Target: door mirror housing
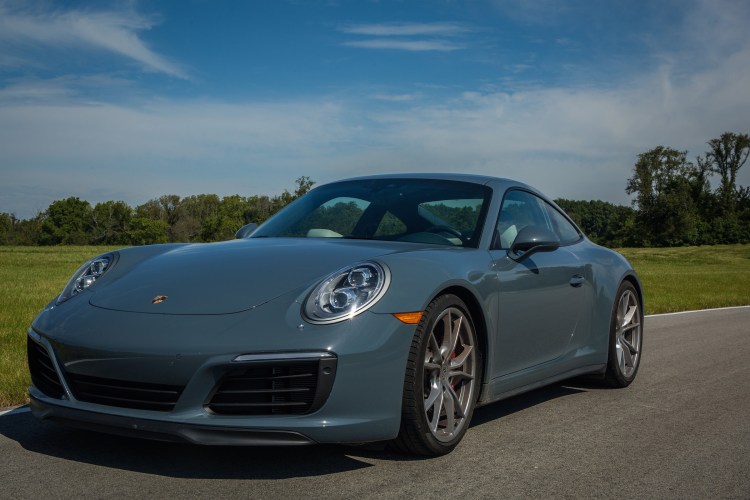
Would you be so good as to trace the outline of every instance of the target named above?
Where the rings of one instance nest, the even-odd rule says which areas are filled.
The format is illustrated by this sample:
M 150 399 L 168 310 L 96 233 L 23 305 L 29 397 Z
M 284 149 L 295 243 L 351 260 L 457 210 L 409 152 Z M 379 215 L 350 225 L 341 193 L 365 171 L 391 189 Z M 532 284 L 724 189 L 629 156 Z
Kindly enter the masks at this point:
M 245 238 L 251 235 L 257 228 L 258 224 L 254 223 L 250 223 L 241 227 L 235 234 L 236 239 L 240 239 Z
M 519 262 L 537 252 L 549 252 L 558 249 L 560 245 L 560 241 L 556 234 L 546 228 L 538 226 L 525 226 L 518 234 L 513 242 L 509 251 L 508 256 L 515 261 Z

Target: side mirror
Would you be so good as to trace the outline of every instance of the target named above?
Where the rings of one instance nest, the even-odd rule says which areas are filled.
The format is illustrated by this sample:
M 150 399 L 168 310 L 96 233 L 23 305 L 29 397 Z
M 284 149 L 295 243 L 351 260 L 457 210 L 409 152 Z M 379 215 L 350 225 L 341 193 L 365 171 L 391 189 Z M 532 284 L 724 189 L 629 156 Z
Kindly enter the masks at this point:
M 545 228 L 537 226 L 526 226 L 517 235 L 511 246 L 508 256 L 515 261 L 520 261 L 528 257 L 537 252 L 546 252 L 556 250 L 560 245 L 560 241 L 556 234 Z
M 259 225 L 255 223 L 250 223 L 241 227 L 235 234 L 235 238 L 238 239 L 246 238 L 252 234 Z

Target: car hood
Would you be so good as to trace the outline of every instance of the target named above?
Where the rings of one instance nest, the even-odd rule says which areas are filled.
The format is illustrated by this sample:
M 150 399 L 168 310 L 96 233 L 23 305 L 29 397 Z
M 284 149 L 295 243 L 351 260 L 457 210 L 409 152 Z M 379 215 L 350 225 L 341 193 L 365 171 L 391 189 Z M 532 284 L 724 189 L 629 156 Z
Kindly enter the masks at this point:
M 125 270 L 117 269 L 120 265 L 129 266 L 124 258 L 112 271 L 118 270 L 118 276 L 111 280 L 105 280 L 91 289 L 90 304 L 97 307 L 130 312 L 161 314 L 229 314 L 255 308 L 285 293 L 313 284 L 330 273 L 359 261 L 416 248 L 413 244 L 324 239 L 253 238 L 210 244 L 195 244 L 173 247 L 164 252 L 138 261 Z M 167 297 L 160 301 L 156 297 Z

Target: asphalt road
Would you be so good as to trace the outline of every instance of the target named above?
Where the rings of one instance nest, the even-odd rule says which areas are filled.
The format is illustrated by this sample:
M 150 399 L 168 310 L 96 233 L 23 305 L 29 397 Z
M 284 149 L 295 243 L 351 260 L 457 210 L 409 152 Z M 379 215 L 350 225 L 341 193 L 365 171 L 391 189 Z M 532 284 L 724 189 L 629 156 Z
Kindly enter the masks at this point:
M 647 318 L 642 365 L 636 381 L 628 389 L 612 390 L 581 382 L 556 385 L 476 410 L 474 422 L 461 445 L 450 455 L 434 459 L 414 459 L 387 452 L 356 447 L 322 446 L 299 448 L 212 448 L 152 442 L 84 432 L 35 421 L 28 411 L 0 416 L 0 498 L 214 497 L 273 498 L 415 497 L 420 498 L 520 497 L 721 498 L 750 498 L 750 308 Z

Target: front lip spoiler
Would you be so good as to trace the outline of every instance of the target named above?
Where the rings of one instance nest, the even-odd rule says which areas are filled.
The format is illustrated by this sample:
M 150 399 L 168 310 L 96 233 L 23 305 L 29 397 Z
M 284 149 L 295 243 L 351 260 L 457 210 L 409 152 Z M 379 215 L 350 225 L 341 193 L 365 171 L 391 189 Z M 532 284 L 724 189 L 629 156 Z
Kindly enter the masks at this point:
M 161 441 L 184 442 L 203 445 L 236 446 L 292 446 L 316 444 L 313 440 L 299 433 L 291 431 L 247 429 L 217 426 L 187 424 L 121 416 L 74 409 L 47 403 L 30 394 L 30 406 L 32 414 L 37 418 L 47 420 L 82 429 L 130 437 L 137 437 Z

